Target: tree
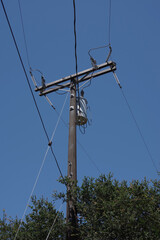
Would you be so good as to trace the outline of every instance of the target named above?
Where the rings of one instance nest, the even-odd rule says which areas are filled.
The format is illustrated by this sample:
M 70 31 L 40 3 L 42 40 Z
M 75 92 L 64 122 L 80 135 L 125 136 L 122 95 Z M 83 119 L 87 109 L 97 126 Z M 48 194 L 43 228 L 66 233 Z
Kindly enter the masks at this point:
M 65 235 L 65 227 L 63 214 L 59 212 L 57 212 L 52 202 L 48 202 L 48 200 L 43 198 L 42 196 L 38 201 L 36 197 L 32 197 L 32 204 L 30 207 L 31 211 L 32 212 L 25 216 L 25 221 L 23 222 L 22 223 L 18 234 L 16 240 L 45 240 L 54 222 L 56 222 L 55 223 L 51 232 L 49 236 L 48 240 L 63 240 Z M 15 236 L 19 226 L 20 226 L 20 220 L 17 219 L 13 220 L 11 218 L 7 218 L 7 217 L 4 211 L 3 218 L 0 222 L 0 239 L 5 240 L 10 240 L 14 239 Z
M 79 214 L 79 232 L 82 239 L 87 240 L 91 239 L 96 240 L 128 240 L 142 240 L 140 239 L 156 240 L 160 240 L 160 181 L 148 181 L 145 179 L 141 182 L 137 181 L 133 181 L 128 185 L 126 181 L 120 182 L 113 180 L 111 175 L 107 176 L 103 175 L 97 179 L 89 178 L 84 178 L 82 186 L 77 188 L 77 210 Z
M 28 214 L 23 222 L 18 235 L 17 240 L 45 240 L 57 215 L 56 222 L 48 240 L 52 240 L 65 239 L 66 228 L 67 228 L 63 214 L 59 212 L 57 212 L 54 206 L 54 201 L 60 198 L 67 202 L 67 197 L 72 197 L 72 201 L 76 204 L 78 215 L 79 228 L 78 229 L 78 239 L 83 240 L 160 240 L 160 181 L 155 180 L 151 181 L 143 180 L 142 182 L 133 180 L 130 184 L 125 181 L 120 182 L 114 179 L 110 173 L 108 176 L 102 175 L 96 179 L 85 177 L 81 186 L 74 187 L 70 194 L 62 193 L 55 193 L 54 196 L 53 203 L 43 198 L 37 200 L 36 197 L 32 198 L 31 213 Z M 13 240 L 20 222 L 17 218 L 13 221 L 10 217 L 8 220 L 4 212 L 3 218 L 0 222 L 0 239 L 5 240 Z M 70 184 L 70 180 L 66 178 L 64 183 Z

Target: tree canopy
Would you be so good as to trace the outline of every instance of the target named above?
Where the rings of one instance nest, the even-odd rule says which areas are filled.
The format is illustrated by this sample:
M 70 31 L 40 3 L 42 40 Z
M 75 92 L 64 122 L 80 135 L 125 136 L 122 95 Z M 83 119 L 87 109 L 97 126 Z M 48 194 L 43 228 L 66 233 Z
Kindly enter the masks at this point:
M 44 240 L 47 238 L 49 231 L 50 233 L 51 228 L 52 230 L 49 236 L 48 240 L 63 240 L 65 235 L 65 231 L 64 218 L 63 213 L 57 212 L 55 208 L 53 202 L 48 202 L 48 200 L 43 198 L 38 199 L 34 196 L 32 199 L 32 204 L 30 207 L 31 212 L 25 217 L 25 221 L 22 222 L 19 232 L 17 235 L 16 240 Z M 4 211 L 3 220 L 0 220 L 0 239 L 3 240 L 14 240 L 17 231 L 19 226 L 20 226 L 20 220 L 16 219 L 14 220 L 10 218 L 8 218 Z M 53 230 L 52 228 L 53 222 L 54 223 Z
M 145 179 L 141 182 L 137 181 L 133 181 L 129 184 L 125 181 L 120 183 L 116 180 L 112 179 L 111 175 L 107 176 L 100 176 L 97 180 L 85 178 L 81 187 L 78 188 L 78 202 L 77 207 L 80 220 L 80 227 L 81 239 L 90 240 L 88 239 L 99 240 L 97 239 L 122 240 L 126 239 L 130 240 L 151 239 L 157 240 L 160 239 L 160 182 L 156 181 L 152 181 L 150 182 Z
M 85 177 L 81 185 L 76 187 L 72 194 L 73 200 L 76 199 L 75 203 L 77 208 L 78 218 L 78 239 L 85 240 L 139 240 L 143 239 L 154 240 L 160 240 L 160 181 L 156 180 L 152 181 L 148 181 L 145 179 L 141 181 L 135 180 L 129 183 L 125 181 L 119 182 L 110 175 L 106 176 L 102 175 L 96 179 Z M 53 197 L 53 202 L 49 202 L 45 198 L 37 199 L 33 196 L 32 200 L 32 204 L 30 207 L 30 212 L 22 223 L 17 239 L 18 240 L 37 240 L 46 239 L 53 223 L 55 224 L 47 240 L 52 240 L 65 239 L 66 225 L 64 214 L 55 209 L 54 203 L 57 198 L 61 198 L 66 202 L 68 194 L 64 193 L 56 193 Z M 21 220 L 15 219 L 7 218 L 5 212 L 3 217 L 0 221 L 0 239 L 5 240 L 13 240 Z

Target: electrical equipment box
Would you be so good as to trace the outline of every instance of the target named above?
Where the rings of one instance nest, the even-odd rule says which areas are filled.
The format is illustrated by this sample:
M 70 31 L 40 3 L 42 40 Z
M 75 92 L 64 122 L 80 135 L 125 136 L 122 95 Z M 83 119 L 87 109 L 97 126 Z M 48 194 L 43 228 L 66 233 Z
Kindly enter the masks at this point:
M 88 121 L 87 116 L 87 100 L 82 96 L 78 97 L 77 97 L 76 101 L 77 99 L 77 125 L 82 126 L 80 125 L 85 125 L 87 122 Z

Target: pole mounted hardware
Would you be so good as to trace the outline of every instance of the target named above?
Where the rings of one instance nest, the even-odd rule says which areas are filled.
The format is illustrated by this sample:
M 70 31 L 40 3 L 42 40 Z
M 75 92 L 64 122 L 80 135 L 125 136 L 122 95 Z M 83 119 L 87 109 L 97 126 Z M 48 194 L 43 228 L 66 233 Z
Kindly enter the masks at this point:
M 116 71 L 116 63 L 112 61 L 108 61 L 108 57 L 106 62 L 97 66 L 95 59 L 92 59 L 92 65 L 93 67 L 80 72 L 60 79 L 50 83 L 46 83 L 42 75 L 41 80 L 42 86 L 38 87 L 35 84 L 35 91 L 38 92 L 40 96 L 45 96 L 47 99 L 47 94 L 57 91 L 61 89 L 68 88 L 70 89 L 70 97 L 69 120 L 69 130 L 68 153 L 68 171 L 67 176 L 71 181 L 71 185 L 67 185 L 67 195 L 68 201 L 67 199 L 66 217 L 66 221 L 69 225 L 66 235 L 66 240 L 78 240 L 78 223 L 77 212 L 75 203 L 76 199 L 73 199 L 72 192 L 73 188 L 77 183 L 77 149 L 76 134 L 77 112 L 76 92 L 76 88 L 79 83 L 92 79 L 105 74 Z M 81 94 L 83 97 L 84 93 L 82 90 Z M 49 146 L 53 143 L 49 142 Z M 115 80 L 119 83 L 117 79 Z
M 83 82 L 90 79 L 91 78 L 95 78 L 101 75 L 102 75 L 106 74 L 110 72 L 114 72 L 116 69 L 116 63 L 112 61 L 111 61 L 98 65 L 96 65 L 96 66 L 80 72 L 76 74 L 73 74 L 71 75 L 60 79 L 46 84 L 43 81 L 43 85 L 39 87 L 36 87 L 35 90 L 36 92 L 39 91 L 39 95 L 41 96 L 46 95 L 52 92 L 58 91 L 58 90 L 66 88 L 70 88 L 71 82 L 74 79 L 78 79 L 76 82 L 76 84 Z M 101 71 L 100 71 L 101 69 L 105 69 Z M 82 77 L 79 79 L 77 78 Z

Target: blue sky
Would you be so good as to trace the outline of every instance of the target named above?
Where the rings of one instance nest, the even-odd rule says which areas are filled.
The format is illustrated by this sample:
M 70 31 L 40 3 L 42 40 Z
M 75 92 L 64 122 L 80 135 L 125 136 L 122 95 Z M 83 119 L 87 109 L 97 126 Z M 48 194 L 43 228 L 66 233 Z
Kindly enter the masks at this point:
M 0 33 L 1 37 L 0 52 L 1 85 L 0 104 L 1 113 L 0 136 L 1 155 L 0 168 L 0 189 L 1 193 L 0 204 L 0 216 L 2 216 L 2 210 L 6 209 L 7 215 L 21 217 L 27 202 L 47 148 L 47 142 L 26 81 L 4 14 L 0 5 Z M 127 98 L 158 169 L 160 171 L 160 110 L 159 106 L 160 100 L 160 69 L 159 64 L 160 44 L 160 30 L 159 26 L 160 18 L 160 4 L 159 0 L 124 1 L 112 0 L 111 29 L 112 60 L 117 63 L 117 74 Z M 111 73 L 92 80 L 91 86 L 85 89 L 85 95 L 91 109 L 92 125 L 87 128 L 84 136 L 77 130 L 78 141 L 83 145 L 92 160 L 90 160 L 79 145 L 77 150 L 78 172 L 78 179 L 80 183 L 84 176 L 98 177 L 100 173 L 92 162 L 96 164 L 101 173 L 113 173 L 115 178 L 122 180 L 143 179 L 145 176 L 150 179 L 154 179 L 158 177 L 154 167 L 137 129 L 120 90 Z M 73 20 L 73 8 L 72 1 L 61 0 L 47 1 L 38 0 L 30 1 L 21 1 L 21 4 L 30 62 L 33 69 L 41 69 L 48 83 L 76 72 L 75 71 Z M 91 67 L 88 53 L 89 49 L 108 44 L 108 16 L 109 0 L 83 0 L 76 1 L 77 13 L 77 38 L 78 72 Z M 59 173 L 51 154 L 49 151 L 34 193 L 39 197 L 43 195 L 50 199 L 54 189 L 60 191 L 64 189 L 57 181 Z M 4 1 L 13 30 L 27 71 L 28 67 L 19 10 L 17 1 Z M 53 148 L 64 176 L 67 172 L 68 131 L 61 121 L 56 131 L 53 141 Z M 57 115 L 42 97 L 35 93 L 36 99 L 49 134 L 51 136 L 57 121 Z M 58 95 L 52 92 L 49 96 L 55 107 L 60 112 L 66 96 Z M 93 53 L 98 63 L 103 63 L 106 58 L 106 51 L 102 49 Z M 67 124 L 69 122 L 69 97 L 62 115 Z M 40 80 L 40 75 L 36 73 L 36 79 Z

